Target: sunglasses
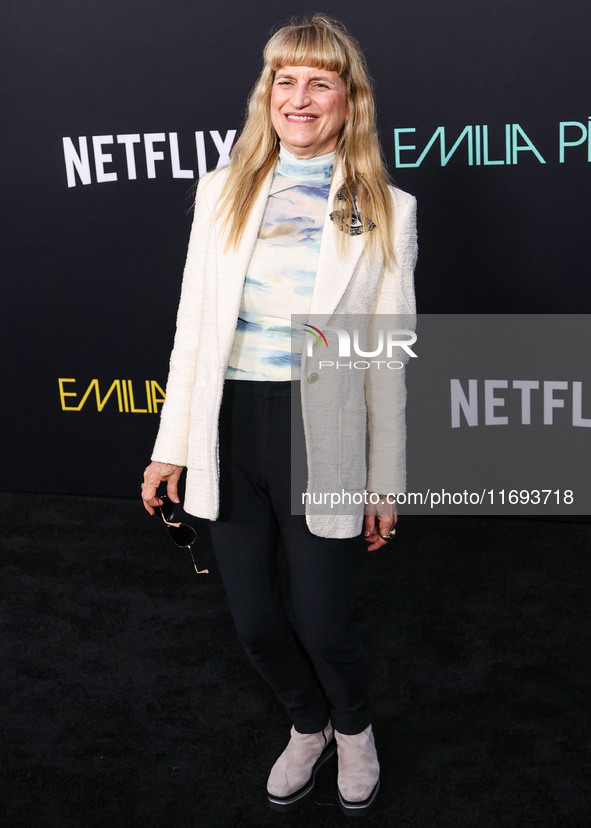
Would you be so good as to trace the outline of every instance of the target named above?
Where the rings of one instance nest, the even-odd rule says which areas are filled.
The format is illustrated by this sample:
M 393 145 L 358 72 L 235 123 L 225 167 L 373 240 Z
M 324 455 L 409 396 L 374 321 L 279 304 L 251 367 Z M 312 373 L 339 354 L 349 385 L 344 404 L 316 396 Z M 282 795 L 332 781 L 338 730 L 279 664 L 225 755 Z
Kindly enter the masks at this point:
M 206 569 L 200 570 L 197 566 L 193 553 L 192 546 L 196 539 L 196 532 L 191 526 L 178 522 L 174 522 L 174 515 L 175 505 L 166 495 L 159 495 L 160 499 L 163 501 L 162 506 L 155 506 L 155 515 L 160 518 L 167 527 L 170 537 L 177 546 L 182 548 L 187 547 L 190 552 L 194 568 L 197 574 L 208 574 L 210 570 Z

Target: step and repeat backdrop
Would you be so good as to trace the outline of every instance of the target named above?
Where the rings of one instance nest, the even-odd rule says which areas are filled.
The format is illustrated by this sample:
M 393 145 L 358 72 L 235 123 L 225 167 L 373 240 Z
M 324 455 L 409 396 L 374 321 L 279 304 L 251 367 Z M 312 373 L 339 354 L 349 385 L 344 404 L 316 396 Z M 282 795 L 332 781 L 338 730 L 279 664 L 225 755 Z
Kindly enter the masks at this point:
M 223 0 L 96 0 L 92 3 L 4 0 L 0 30 L 2 73 L 2 328 L 4 335 L 1 490 L 136 496 L 155 435 L 165 387 L 196 179 L 226 162 L 243 119 L 245 101 L 261 67 L 261 50 L 273 29 L 290 18 L 321 11 L 341 19 L 363 46 L 375 83 L 382 144 L 395 184 L 417 196 L 420 252 L 416 276 L 418 308 L 422 314 L 586 314 L 590 312 L 591 123 L 588 37 L 591 9 L 584 0 L 491 0 L 324 2 L 321 7 L 277 0 L 245 4 Z M 454 428 L 448 408 L 431 408 L 442 440 L 470 432 L 472 455 L 492 431 L 474 408 L 476 395 L 488 393 L 497 441 L 503 430 L 498 385 L 485 392 L 485 382 L 515 381 L 568 383 L 565 398 L 576 388 L 578 420 L 577 435 L 591 436 L 591 383 L 588 364 L 571 377 L 565 347 L 563 372 L 547 374 L 543 358 L 523 377 L 506 368 L 496 377 L 494 364 L 456 377 L 456 411 L 463 429 Z M 549 452 L 556 450 L 555 429 L 576 427 L 557 412 L 539 427 Z M 420 384 L 412 390 L 424 413 L 430 404 L 430 389 Z M 551 388 L 552 410 L 559 408 L 563 387 Z

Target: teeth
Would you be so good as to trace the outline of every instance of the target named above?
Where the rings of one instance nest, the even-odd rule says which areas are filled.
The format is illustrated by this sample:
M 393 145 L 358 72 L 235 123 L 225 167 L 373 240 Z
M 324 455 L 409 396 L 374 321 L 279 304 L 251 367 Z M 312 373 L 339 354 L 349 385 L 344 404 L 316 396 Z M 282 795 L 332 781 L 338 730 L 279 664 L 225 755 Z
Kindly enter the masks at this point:
M 315 120 L 315 116 L 308 116 L 300 115 L 302 116 L 294 115 L 289 115 L 286 117 L 290 120 L 304 121 L 308 121 Z

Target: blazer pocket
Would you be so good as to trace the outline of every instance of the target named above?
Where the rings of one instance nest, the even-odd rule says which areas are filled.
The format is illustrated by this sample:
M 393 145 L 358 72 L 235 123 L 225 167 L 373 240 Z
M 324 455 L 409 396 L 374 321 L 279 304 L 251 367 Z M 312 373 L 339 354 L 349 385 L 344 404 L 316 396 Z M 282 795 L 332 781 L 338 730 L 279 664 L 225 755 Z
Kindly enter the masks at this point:
M 361 490 L 365 488 L 367 478 L 366 463 L 366 448 L 367 414 L 365 406 L 352 406 L 345 404 L 339 409 L 338 462 L 338 474 L 341 487 L 346 490 Z

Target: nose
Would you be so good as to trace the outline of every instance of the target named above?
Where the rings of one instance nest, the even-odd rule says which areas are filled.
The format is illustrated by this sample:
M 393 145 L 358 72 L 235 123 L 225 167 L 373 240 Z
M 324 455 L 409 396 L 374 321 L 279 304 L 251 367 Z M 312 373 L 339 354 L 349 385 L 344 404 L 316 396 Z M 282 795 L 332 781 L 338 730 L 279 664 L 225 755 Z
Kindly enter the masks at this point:
M 295 108 L 304 108 L 310 104 L 310 97 L 307 90 L 306 84 L 302 83 L 298 83 L 293 90 L 292 99 L 292 103 Z

